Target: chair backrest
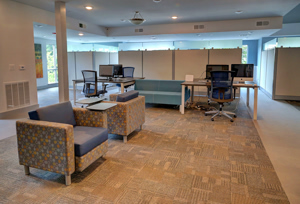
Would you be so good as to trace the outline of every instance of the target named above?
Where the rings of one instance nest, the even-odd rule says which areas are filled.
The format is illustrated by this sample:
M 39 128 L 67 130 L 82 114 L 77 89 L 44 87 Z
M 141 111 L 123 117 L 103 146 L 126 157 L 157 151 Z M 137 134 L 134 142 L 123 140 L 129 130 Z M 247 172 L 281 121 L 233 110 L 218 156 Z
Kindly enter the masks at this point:
M 136 68 L 133 67 L 123 67 L 123 77 L 133 77 L 134 73 L 134 69 Z
M 86 94 L 87 95 L 93 95 L 97 93 L 97 71 L 89 70 L 82 70 L 82 73 L 84 81 L 84 91 Z M 92 93 L 89 89 L 87 92 L 88 87 L 90 89 L 90 87 L 91 86 L 86 84 L 94 84 L 92 89 L 91 90 L 93 90 Z
M 211 89 L 210 98 L 213 99 L 218 100 L 218 102 L 220 102 L 224 101 L 224 102 L 233 100 L 233 93 L 232 88 L 233 90 L 233 84 L 234 72 L 232 71 L 212 71 L 210 72 L 211 76 Z

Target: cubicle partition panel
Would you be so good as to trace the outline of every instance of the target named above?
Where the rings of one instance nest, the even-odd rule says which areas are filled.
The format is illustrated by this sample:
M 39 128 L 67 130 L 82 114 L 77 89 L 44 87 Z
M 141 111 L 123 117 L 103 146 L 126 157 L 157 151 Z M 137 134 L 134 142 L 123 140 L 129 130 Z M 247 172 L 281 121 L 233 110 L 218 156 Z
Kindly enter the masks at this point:
M 109 52 L 93 52 L 93 70 L 97 71 L 99 74 L 99 65 L 104 64 L 104 65 L 109 64 L 110 64 L 110 56 Z
M 173 51 L 169 50 L 164 50 L 166 51 L 144 51 L 143 54 L 143 76 L 148 79 L 168 80 L 172 80 L 173 66 Z
M 275 71 L 275 75 L 274 94 L 273 99 L 296 100 L 300 100 L 300 57 L 300 48 L 277 48 L 276 50 Z
M 76 75 L 76 69 L 75 56 L 75 52 L 68 52 L 68 73 L 69 87 L 72 87 L 73 85 L 73 81 L 71 81 L 77 78 Z
M 135 67 L 134 76 L 135 77 L 143 77 L 143 52 L 141 51 L 119 51 L 118 55 L 119 59 L 119 64 L 122 64 L 124 68 L 125 67 L 129 66 L 130 67 Z
M 230 68 L 231 66 L 231 64 L 241 64 L 242 56 L 242 50 L 241 48 L 237 48 L 235 49 L 210 49 L 209 52 L 209 64 L 225 64 L 229 65 Z
M 109 64 L 119 64 L 118 56 L 118 52 L 110 52 L 109 55 Z
M 270 49 L 272 50 L 267 50 L 266 70 L 266 76 L 265 89 L 268 94 L 273 95 L 273 88 L 274 76 L 274 72 L 275 54 L 275 49 Z
M 83 79 L 82 72 L 80 71 L 85 70 L 93 70 L 93 53 L 91 52 L 76 52 L 75 55 L 76 71 L 76 75 L 77 79 Z
M 205 76 L 206 66 L 208 63 L 208 50 L 203 49 L 205 50 L 176 50 L 175 53 L 175 80 L 185 80 L 185 75 L 194 75 L 194 78 L 204 78 Z

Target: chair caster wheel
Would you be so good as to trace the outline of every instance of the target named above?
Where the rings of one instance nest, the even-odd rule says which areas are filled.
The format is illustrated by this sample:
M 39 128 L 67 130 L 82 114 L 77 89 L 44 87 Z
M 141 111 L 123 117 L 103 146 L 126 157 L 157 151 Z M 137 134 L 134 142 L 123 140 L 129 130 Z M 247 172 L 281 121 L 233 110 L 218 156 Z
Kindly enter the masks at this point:
M 232 118 L 230 121 L 233 122 L 234 122 Z
M 204 115 L 207 116 L 207 114 Z
M 237 118 L 237 116 L 235 115 L 232 117 Z
M 211 118 L 211 121 L 214 121 L 214 118 Z

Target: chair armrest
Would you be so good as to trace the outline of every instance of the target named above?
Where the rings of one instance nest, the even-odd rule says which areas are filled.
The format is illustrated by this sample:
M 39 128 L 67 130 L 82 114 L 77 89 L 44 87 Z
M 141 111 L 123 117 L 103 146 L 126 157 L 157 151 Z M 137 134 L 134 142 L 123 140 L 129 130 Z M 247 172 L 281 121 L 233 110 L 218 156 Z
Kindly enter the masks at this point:
M 18 141 L 18 145 L 19 163 L 23 165 L 36 168 L 58 173 L 68 175 L 72 174 L 75 170 L 74 140 L 73 130 L 73 126 L 71 125 L 59 123 L 32 120 L 27 119 L 23 120 L 16 121 L 17 137 Z
M 109 96 L 109 100 L 112 101 L 116 101 L 118 94 L 110 94 Z
M 98 127 L 108 128 L 107 127 L 107 116 L 106 112 L 94 111 L 89 110 L 84 108 L 73 108 L 73 111 L 75 116 L 76 124 L 79 126 Z
M 102 102 L 105 103 L 114 103 L 118 105 L 111 108 L 106 111 L 107 112 L 108 130 L 110 134 L 115 134 L 124 135 L 126 136 L 142 125 L 145 121 L 145 97 L 143 96 L 138 96 L 137 98 L 130 100 L 126 102 L 104 101 Z

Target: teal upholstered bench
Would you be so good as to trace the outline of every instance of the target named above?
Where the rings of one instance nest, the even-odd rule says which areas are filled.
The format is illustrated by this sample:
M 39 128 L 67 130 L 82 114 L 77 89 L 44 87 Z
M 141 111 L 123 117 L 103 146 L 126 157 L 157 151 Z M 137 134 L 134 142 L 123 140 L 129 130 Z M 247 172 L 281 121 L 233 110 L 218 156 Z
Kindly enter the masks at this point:
M 184 81 L 178 80 L 152 80 L 143 79 L 139 80 L 135 80 L 135 88 L 139 93 L 139 95 L 145 96 L 145 102 L 148 103 L 162 104 L 177 105 L 181 105 L 181 83 L 185 82 Z M 187 101 L 188 100 L 190 96 L 190 92 L 186 86 L 185 95 L 185 101 Z

